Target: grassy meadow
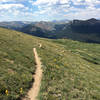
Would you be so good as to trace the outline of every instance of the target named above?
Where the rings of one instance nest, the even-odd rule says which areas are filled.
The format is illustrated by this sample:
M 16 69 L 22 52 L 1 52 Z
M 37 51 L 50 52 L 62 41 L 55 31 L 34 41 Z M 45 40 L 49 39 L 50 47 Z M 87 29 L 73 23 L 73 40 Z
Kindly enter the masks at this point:
M 75 41 L 68 40 L 64 39 L 66 40 L 48 40 L 54 42 L 51 44 L 45 44 L 44 42 L 44 49 L 43 47 L 40 51 L 42 60 L 44 67 L 43 66 L 44 72 L 44 77 L 43 77 L 41 89 L 39 99 L 42 100 L 100 100 L 100 55 L 100 45 L 98 44 L 90 44 L 82 43 Z
M 100 44 L 91 44 L 74 41 L 65 39 L 61 39 L 55 40 L 38 38 L 38 37 L 31 36 L 18 32 L 1 28 L 0 29 L 0 100 L 20 100 L 20 97 L 25 95 L 31 86 L 34 81 L 33 77 L 32 79 L 32 74 L 34 74 L 35 70 L 35 65 L 33 53 L 32 49 L 35 47 L 37 48 L 38 54 L 40 56 L 42 63 L 43 67 L 43 76 L 41 84 L 40 91 L 38 98 L 40 100 L 100 100 Z M 43 47 L 39 48 L 39 47 L 39 43 L 41 43 Z M 7 91 L 8 89 L 8 95 L 7 93 L 6 89 Z
M 31 86 L 31 85 L 34 80 L 32 78 L 32 74 L 34 74 L 35 70 L 35 65 L 34 61 L 33 52 L 32 50 L 35 45 L 35 41 L 31 41 L 33 40 L 30 36 L 22 34 L 22 33 L 5 29 L 0 28 L 0 100 L 19 100 L 21 95 L 22 96 L 25 95 L 28 90 Z M 5 93 L 6 89 L 8 92 L 8 94 Z M 21 92 L 22 90 L 22 94 Z

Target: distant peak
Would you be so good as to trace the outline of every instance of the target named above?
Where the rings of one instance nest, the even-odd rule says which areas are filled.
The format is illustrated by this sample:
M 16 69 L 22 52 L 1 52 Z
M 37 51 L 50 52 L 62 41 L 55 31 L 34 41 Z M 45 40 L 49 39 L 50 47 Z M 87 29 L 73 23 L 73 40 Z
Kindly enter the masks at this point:
M 93 18 L 89 19 L 86 21 L 99 21 L 97 19 Z

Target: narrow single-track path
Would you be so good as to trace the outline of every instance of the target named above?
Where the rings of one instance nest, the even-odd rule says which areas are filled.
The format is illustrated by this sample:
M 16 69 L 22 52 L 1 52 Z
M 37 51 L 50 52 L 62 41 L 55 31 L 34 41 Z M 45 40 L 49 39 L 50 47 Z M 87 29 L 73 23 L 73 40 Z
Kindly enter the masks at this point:
M 36 49 L 37 48 L 33 48 L 34 58 L 35 56 L 36 67 L 36 71 L 34 76 L 33 74 L 34 82 L 32 88 L 30 89 L 28 93 L 26 98 L 22 99 L 25 100 L 37 100 L 37 98 L 40 88 L 42 76 L 42 67 L 40 59 L 38 56 Z

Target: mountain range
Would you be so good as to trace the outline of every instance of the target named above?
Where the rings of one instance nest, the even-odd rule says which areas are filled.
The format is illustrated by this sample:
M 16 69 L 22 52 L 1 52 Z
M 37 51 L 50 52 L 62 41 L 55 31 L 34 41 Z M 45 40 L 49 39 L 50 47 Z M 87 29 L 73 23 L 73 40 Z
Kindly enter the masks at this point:
M 56 21 L 56 20 L 49 22 L 42 21 L 38 22 L 21 21 L 5 22 L 0 22 L 0 27 L 9 28 L 7 29 L 12 29 L 26 33 L 32 35 L 45 38 L 56 39 L 66 38 L 74 40 L 83 41 L 81 42 L 96 43 L 100 43 L 100 20 L 94 19 L 96 18 L 90 18 L 92 19 L 84 20 L 74 20 L 70 21 L 68 20 Z

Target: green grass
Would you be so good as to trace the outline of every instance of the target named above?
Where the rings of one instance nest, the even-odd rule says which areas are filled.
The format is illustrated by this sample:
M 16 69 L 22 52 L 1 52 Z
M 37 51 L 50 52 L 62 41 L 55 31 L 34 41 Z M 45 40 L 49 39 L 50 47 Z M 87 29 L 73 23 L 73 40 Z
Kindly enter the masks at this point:
M 41 58 L 41 59 L 43 66 L 43 77 L 41 85 L 40 92 L 38 98 L 40 100 L 100 100 L 100 44 L 90 44 L 69 40 L 65 39 L 57 40 L 43 39 L 27 35 L 19 32 L 3 29 L 1 27 L 0 32 L 0 100 L 16 100 L 25 95 L 30 87 L 31 87 L 32 81 L 32 75 L 35 71 L 35 67 L 33 53 L 32 49 L 36 46 L 38 53 Z M 6 88 L 9 92 L 9 93 L 8 97 L 5 93 Z M 38 48 L 39 43 L 43 44 L 42 45 L 42 48 Z M 20 88 L 23 88 L 23 92 L 21 95 L 20 92 Z
M 81 50 L 89 48 L 91 51 L 86 50 L 88 51 L 84 54 L 83 52 L 82 54 L 75 52 L 74 43 L 75 41 L 72 42 L 71 40 L 66 40 L 64 45 L 60 45 L 59 41 L 61 42 L 64 40 L 50 40 L 48 41 L 53 41 L 52 45 L 44 43 L 44 48 L 40 50 L 41 54 L 40 53 L 44 67 L 44 76 L 42 82 L 42 84 L 40 94 L 40 100 L 100 100 L 100 67 L 99 62 L 100 62 L 99 58 L 98 54 L 99 56 L 100 45 L 94 44 L 93 43 L 93 47 L 89 44 L 83 43 L 77 42 L 78 43 L 77 46 L 81 48 L 81 49 Z M 92 52 L 90 53 L 96 56 L 90 56 L 89 57 L 88 52 Z M 92 57 L 97 57 L 98 60 L 95 59 L 94 62 Z M 91 59 L 91 62 L 84 59 L 84 58 Z M 68 48 L 67 42 L 68 42 L 70 47 L 72 45 L 73 48 L 69 47 Z M 56 41 L 59 44 L 55 44 Z M 99 63 L 97 64 L 93 63 L 95 62 Z M 83 46 L 87 46 L 85 47 Z
M 66 50 L 68 50 L 73 53 L 76 54 L 82 58 L 88 61 L 89 62 L 100 65 L 100 50 L 99 52 L 100 48 L 100 44 L 92 44 L 91 42 L 91 44 L 79 42 L 78 41 L 74 41 L 65 39 L 59 40 L 61 39 L 57 40 L 54 40 L 54 42 L 58 43 L 63 45 Z
M 14 31 L 4 29 L 0 28 L 0 100 L 15 100 L 20 98 L 18 97 L 25 95 L 28 90 L 30 87 L 32 83 L 33 79 L 32 80 L 32 75 L 35 71 L 35 66 L 34 61 L 33 52 L 32 50 L 35 45 L 35 41 L 30 37 L 32 36 L 25 35 L 21 33 Z M 9 94 L 10 95 L 6 96 L 5 91 L 6 90 L 8 90 Z M 20 91 L 20 88 L 23 88 L 23 92 L 21 95 Z

